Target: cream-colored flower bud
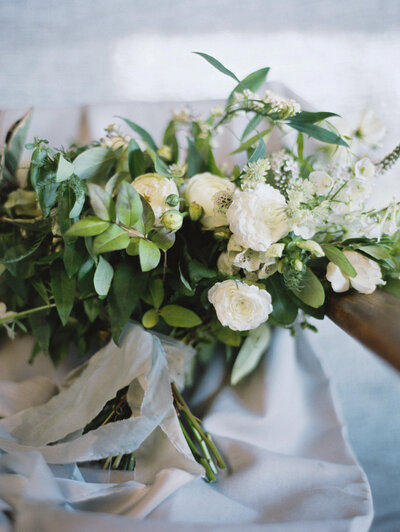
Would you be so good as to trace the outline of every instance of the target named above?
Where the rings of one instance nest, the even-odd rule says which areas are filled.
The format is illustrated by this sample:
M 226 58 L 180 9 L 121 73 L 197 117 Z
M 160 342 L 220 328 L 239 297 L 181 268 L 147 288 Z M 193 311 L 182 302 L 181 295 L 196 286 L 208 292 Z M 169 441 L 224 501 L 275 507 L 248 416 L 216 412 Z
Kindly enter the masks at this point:
M 310 252 L 317 257 L 323 257 L 325 254 L 321 246 L 316 242 L 312 240 L 305 240 L 307 241 L 302 241 L 296 242 L 296 246 L 302 249 Z
M 202 206 L 195 202 L 191 202 L 189 206 L 189 215 L 191 220 L 195 222 L 199 220 L 203 215 L 204 211 Z
M 302 271 L 304 266 L 302 262 L 298 259 L 295 259 L 294 264 L 294 268 L 298 271 Z

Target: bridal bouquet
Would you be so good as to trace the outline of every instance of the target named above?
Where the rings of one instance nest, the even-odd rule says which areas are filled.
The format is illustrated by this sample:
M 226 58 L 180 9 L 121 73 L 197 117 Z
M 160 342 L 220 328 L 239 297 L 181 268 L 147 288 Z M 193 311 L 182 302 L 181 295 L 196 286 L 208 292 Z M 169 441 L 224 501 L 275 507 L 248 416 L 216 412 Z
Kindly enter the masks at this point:
M 133 133 L 124 136 L 116 125 L 107 127 L 105 137 L 89 145 L 52 149 L 47 140 L 38 139 L 25 146 L 32 151 L 27 179 L 19 164 L 30 119 L 29 113 L 13 126 L 6 137 L 0 168 L 0 323 L 12 338 L 18 329 L 36 338 L 32 359 L 40 352 L 48 353 L 56 365 L 66 356 L 72 343 L 83 357 L 109 342 L 115 352 L 127 337 L 131 321 L 141 324 L 141 343 L 145 329 L 160 340 L 167 356 L 174 409 L 185 439 L 195 459 L 205 468 L 207 479 L 214 480 L 218 467 L 226 467 L 217 449 L 181 395 L 182 388 L 193 389 L 203 368 L 224 345 L 233 386 L 254 370 L 269 345 L 271 326 L 290 328 L 295 334 L 295 324 L 314 329 L 307 317 L 324 318 L 324 300 L 328 291 L 343 292 L 351 289 L 370 295 L 378 286 L 400 296 L 400 205 L 395 201 L 380 210 L 365 206 L 380 176 L 400 157 L 400 146 L 378 163 L 363 155 L 381 138 L 382 126 L 372 113 L 365 114 L 352 138 L 341 136 L 328 120 L 337 114 L 302 110 L 299 103 L 269 91 L 258 93 L 270 69 L 260 69 L 241 80 L 210 55 L 198 54 L 235 83 L 224 107 L 213 109 L 208 117 L 195 116 L 188 108 L 175 112 L 165 131 L 161 145 L 137 123 L 121 118 Z M 133 406 L 131 376 L 114 390 L 111 371 L 102 385 L 113 393 L 104 392 L 102 408 L 79 426 L 81 436 L 139 415 Z M 220 166 L 213 155 L 220 130 L 229 130 L 236 118 L 247 121 L 235 149 Z M 138 443 L 118 446 L 117 441 L 108 457 L 100 454 L 105 466 L 133 470 Z M 279 138 L 283 147 L 273 152 L 269 140 Z M 178 362 L 179 346 L 186 346 L 185 359 Z M 148 378 L 146 391 L 155 397 L 160 389 L 152 389 Z M 174 342 L 175 352 L 168 352 L 168 341 Z M 132 353 L 140 352 L 137 336 Z M 83 391 L 81 401 L 91 401 Z

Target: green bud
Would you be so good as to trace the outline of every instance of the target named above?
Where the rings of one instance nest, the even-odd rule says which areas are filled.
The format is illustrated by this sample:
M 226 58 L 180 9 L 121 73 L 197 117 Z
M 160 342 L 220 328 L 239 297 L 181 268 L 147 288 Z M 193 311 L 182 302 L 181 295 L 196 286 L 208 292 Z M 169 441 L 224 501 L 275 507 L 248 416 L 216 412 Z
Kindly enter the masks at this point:
M 302 271 L 303 269 L 303 263 L 298 259 L 297 258 L 294 262 L 294 268 L 298 271 Z
M 202 206 L 194 202 L 191 202 L 189 206 L 189 215 L 191 220 L 195 222 L 199 220 L 203 215 L 203 210 Z
M 180 229 L 183 223 L 183 218 L 182 214 L 178 210 L 172 209 L 173 210 L 166 211 L 163 215 L 161 220 L 165 228 L 170 231 L 176 231 Z
M 217 240 L 225 240 L 230 238 L 231 234 L 229 228 L 222 228 L 215 231 L 214 232 L 214 238 Z
M 175 194 L 171 194 L 166 198 L 166 202 L 169 206 L 174 207 L 178 205 L 179 203 L 179 197 Z
M 170 147 L 166 145 L 164 145 L 157 149 L 157 151 L 158 155 L 164 159 L 168 161 L 170 161 L 172 158 L 172 152 Z

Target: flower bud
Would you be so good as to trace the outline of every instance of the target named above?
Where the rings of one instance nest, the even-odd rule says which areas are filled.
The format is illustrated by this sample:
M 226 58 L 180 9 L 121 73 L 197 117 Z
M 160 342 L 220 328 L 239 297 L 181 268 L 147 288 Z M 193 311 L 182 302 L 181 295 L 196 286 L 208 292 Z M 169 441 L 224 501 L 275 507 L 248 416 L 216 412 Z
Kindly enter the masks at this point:
M 294 264 L 294 268 L 298 271 L 302 271 L 303 269 L 303 264 L 299 259 L 295 259 Z
M 170 210 L 169 210 L 164 213 L 161 220 L 165 228 L 170 231 L 175 231 L 179 230 L 182 226 L 183 222 L 183 218 L 182 214 L 178 211 L 174 209 Z
M 230 238 L 231 234 L 229 228 L 221 228 L 221 229 L 214 231 L 214 238 L 217 240 L 225 240 Z
M 168 161 L 170 161 L 172 158 L 172 152 L 170 147 L 165 145 L 164 145 L 157 149 L 157 151 L 158 155 L 164 159 Z
M 179 203 L 179 196 L 175 194 L 171 194 L 166 198 L 166 202 L 169 206 L 174 207 L 178 205 Z
M 189 215 L 191 220 L 195 222 L 199 220 L 203 215 L 204 211 L 202 206 L 195 202 L 191 202 L 189 206 Z
M 325 254 L 321 246 L 316 242 L 312 240 L 305 240 L 307 241 L 302 241 L 296 242 L 296 246 L 300 248 L 301 249 L 308 251 L 315 255 L 317 257 L 323 257 Z

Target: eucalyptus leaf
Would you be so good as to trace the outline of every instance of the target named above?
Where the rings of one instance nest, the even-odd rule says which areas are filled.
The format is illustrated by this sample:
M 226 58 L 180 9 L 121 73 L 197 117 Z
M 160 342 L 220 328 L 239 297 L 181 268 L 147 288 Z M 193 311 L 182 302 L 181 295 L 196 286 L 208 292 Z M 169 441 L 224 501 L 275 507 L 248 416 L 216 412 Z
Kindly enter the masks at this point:
M 326 119 L 332 117 L 339 117 L 339 115 L 335 113 L 329 112 L 316 112 L 302 111 L 296 114 L 293 118 L 297 121 L 306 123 L 310 123 L 312 124 Z M 292 121 L 289 118 L 288 121 Z
M 76 284 L 75 277 L 69 278 L 62 262 L 58 260 L 53 262 L 50 269 L 51 277 L 51 287 L 59 316 L 63 325 L 65 326 L 67 322 L 73 307 L 75 299 Z
M 88 185 L 89 195 L 91 206 L 94 212 L 97 217 L 103 220 L 110 221 L 115 219 L 115 207 L 114 202 L 110 193 L 97 184 L 89 183 Z
M 95 216 L 88 216 L 80 220 L 73 225 L 67 230 L 66 234 L 71 237 L 80 236 L 94 236 L 98 235 L 102 233 L 111 226 L 111 223 L 103 220 Z
M 80 178 L 84 180 L 99 178 L 101 178 L 105 176 L 112 163 L 116 161 L 116 156 L 114 152 L 104 147 L 93 147 L 79 154 L 73 161 L 75 174 Z
M 242 143 L 246 137 L 258 126 L 263 119 L 264 117 L 261 115 L 257 114 L 252 117 L 252 118 L 248 123 L 242 134 L 241 139 Z
M 271 337 L 271 330 L 269 324 L 263 323 L 256 329 L 250 331 L 242 346 L 239 351 L 232 369 L 231 378 L 231 384 L 236 385 L 256 368 L 261 358 L 264 354 L 269 345 Z
M 110 288 L 114 273 L 113 267 L 100 255 L 99 259 L 94 276 L 94 286 L 96 293 L 100 296 L 106 296 L 108 293 Z
M 107 229 L 99 235 L 94 238 L 93 245 L 93 252 L 97 254 L 124 249 L 128 247 L 130 238 L 128 234 L 125 230 L 114 224 Z
M 324 251 L 327 258 L 333 263 L 339 267 L 344 274 L 350 277 L 354 277 L 358 274 L 343 252 L 338 248 L 330 244 L 323 244 L 322 247 Z
M 249 149 L 261 138 L 265 137 L 267 135 L 271 132 L 273 128 L 268 128 L 255 135 L 246 141 L 241 144 L 237 149 L 230 153 L 230 155 L 233 155 Z M 261 156 L 265 157 L 266 153 L 266 149 L 265 151 L 265 155 Z
M 265 81 L 267 75 L 270 69 L 269 67 L 265 67 L 258 70 L 250 74 L 243 79 L 238 84 L 233 90 L 228 98 L 228 102 L 232 100 L 235 92 L 242 92 L 246 89 L 250 90 L 253 92 L 257 91 L 262 85 Z
M 157 310 L 159 309 L 164 299 L 164 285 L 162 279 L 156 278 L 157 279 L 152 279 L 149 284 L 149 288 L 154 308 Z
M 61 153 L 60 152 L 56 176 L 56 181 L 58 182 L 62 182 L 69 179 L 72 175 L 74 172 L 74 167 L 73 163 L 70 162 L 65 159 Z
M 140 196 L 133 186 L 125 182 L 122 182 L 117 198 L 116 205 L 116 213 L 118 221 L 125 226 L 129 228 L 134 226 L 135 224 L 141 217 L 143 212 L 143 207 Z
M 158 264 L 161 256 L 160 251 L 156 244 L 148 240 L 140 239 L 139 244 L 139 255 L 140 265 L 143 272 L 149 271 L 155 268 Z
M 169 326 L 178 327 L 191 328 L 200 325 L 202 322 L 198 315 L 192 311 L 188 309 L 178 305 L 167 305 L 160 309 L 160 314 Z

